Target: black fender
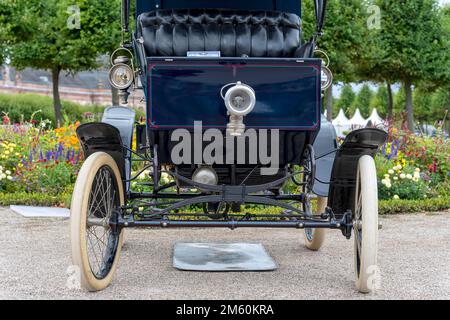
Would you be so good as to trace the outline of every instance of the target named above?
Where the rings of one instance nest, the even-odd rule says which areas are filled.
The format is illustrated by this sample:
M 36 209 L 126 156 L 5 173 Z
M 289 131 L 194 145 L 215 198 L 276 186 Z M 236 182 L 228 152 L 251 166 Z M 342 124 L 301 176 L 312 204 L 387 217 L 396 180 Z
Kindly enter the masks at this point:
M 332 209 L 337 218 L 342 217 L 346 211 L 351 210 L 354 212 L 355 202 L 356 176 L 358 163 L 360 158 L 365 155 L 375 156 L 379 149 L 386 143 L 388 135 L 385 131 L 373 128 L 366 128 L 353 131 L 349 134 L 337 152 L 334 162 L 331 176 L 329 193 L 328 198 L 328 207 Z
M 122 179 L 126 179 L 125 161 L 125 157 L 123 145 L 120 133 L 118 129 L 110 124 L 97 122 L 83 124 L 76 129 L 76 132 L 86 159 L 95 152 L 104 152 L 110 155 L 115 161 L 122 175 Z
M 116 162 L 121 174 L 123 181 L 129 181 L 131 176 L 131 152 L 126 150 L 132 149 L 132 141 L 134 129 L 135 113 L 132 109 L 124 107 L 117 106 L 106 108 L 104 112 L 102 122 L 88 123 L 80 126 L 77 130 L 77 135 L 81 143 L 86 158 L 92 154 L 100 151 L 108 153 Z M 125 190 L 129 191 L 130 183 L 124 183 Z

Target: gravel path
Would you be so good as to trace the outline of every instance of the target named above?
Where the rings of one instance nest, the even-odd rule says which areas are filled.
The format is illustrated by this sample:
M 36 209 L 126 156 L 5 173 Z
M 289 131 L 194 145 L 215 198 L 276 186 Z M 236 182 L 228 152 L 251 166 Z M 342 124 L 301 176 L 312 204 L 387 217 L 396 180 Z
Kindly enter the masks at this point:
M 310 252 L 303 247 L 302 231 L 271 229 L 239 229 L 234 231 L 218 229 L 148 230 L 127 230 L 126 242 L 115 281 L 106 291 L 94 293 L 68 289 L 66 285 L 67 277 L 66 271 L 71 262 L 67 220 L 43 219 L 26 219 L 4 208 L 0 208 L 0 299 L 210 299 L 412 299 L 450 299 L 450 212 L 433 214 L 405 215 L 382 217 L 383 229 L 380 234 L 380 251 L 379 262 L 382 274 L 382 287 L 375 294 L 361 295 L 355 291 L 353 283 L 353 241 L 347 241 L 338 231 L 330 231 L 324 248 L 319 252 Z M 176 241 L 214 242 L 261 242 L 280 265 L 278 271 L 263 273 L 203 273 L 181 272 L 172 268 L 171 258 L 173 246 Z

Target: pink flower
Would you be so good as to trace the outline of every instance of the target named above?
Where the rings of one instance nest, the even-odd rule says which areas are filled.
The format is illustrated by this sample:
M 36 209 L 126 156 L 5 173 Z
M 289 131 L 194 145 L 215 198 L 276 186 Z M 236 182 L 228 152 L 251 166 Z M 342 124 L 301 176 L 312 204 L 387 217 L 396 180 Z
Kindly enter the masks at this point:
M 10 118 L 6 115 L 4 115 L 3 118 L 3 125 L 9 125 L 10 123 Z

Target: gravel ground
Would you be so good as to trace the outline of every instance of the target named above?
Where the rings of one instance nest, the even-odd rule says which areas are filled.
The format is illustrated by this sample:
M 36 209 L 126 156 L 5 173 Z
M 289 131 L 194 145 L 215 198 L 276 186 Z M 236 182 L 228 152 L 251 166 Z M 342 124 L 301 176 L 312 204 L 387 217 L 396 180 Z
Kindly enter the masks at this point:
M 450 299 L 450 212 L 433 214 L 401 215 L 382 218 L 383 228 L 380 234 L 380 251 L 379 262 L 382 274 L 381 287 L 375 294 L 361 295 L 355 291 L 353 283 L 353 242 L 345 240 L 338 231 L 330 231 L 324 248 L 319 252 L 310 252 L 303 247 L 302 231 L 271 229 L 240 229 L 235 231 L 218 229 L 148 230 L 127 230 L 126 242 L 115 281 L 107 290 L 99 293 L 91 293 L 66 288 L 67 269 L 70 264 L 69 225 L 67 220 L 23 218 L 4 208 L 0 208 L 0 299 Z M 280 265 L 276 272 L 254 273 L 195 273 L 178 271 L 172 268 L 172 250 L 176 241 L 213 242 L 261 242 Z

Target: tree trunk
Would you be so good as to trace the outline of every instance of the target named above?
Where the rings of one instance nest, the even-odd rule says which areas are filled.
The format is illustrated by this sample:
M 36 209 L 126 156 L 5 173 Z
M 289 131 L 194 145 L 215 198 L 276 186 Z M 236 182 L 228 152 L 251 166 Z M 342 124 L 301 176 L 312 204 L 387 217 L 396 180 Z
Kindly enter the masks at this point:
M 119 94 L 118 89 L 115 88 L 111 86 L 112 100 L 112 106 L 119 106 L 120 104 Z
M 56 123 L 56 124 L 58 128 L 62 125 L 63 121 L 62 113 L 61 108 L 61 102 L 59 90 L 59 80 L 61 69 L 58 67 L 54 67 L 52 70 L 52 74 L 53 96 L 53 100 Z
M 405 107 L 407 115 L 407 124 L 408 128 L 411 132 L 415 132 L 415 127 L 413 109 L 413 105 L 412 86 L 411 82 L 409 79 L 404 82 L 405 92 L 405 99 L 406 97 Z
M 393 118 L 393 96 L 391 84 L 388 82 L 386 84 L 387 86 L 388 98 L 387 113 L 388 119 L 390 122 Z
M 327 113 L 327 120 L 331 122 L 333 118 L 333 85 L 332 87 L 331 85 L 327 91 L 326 107 Z

